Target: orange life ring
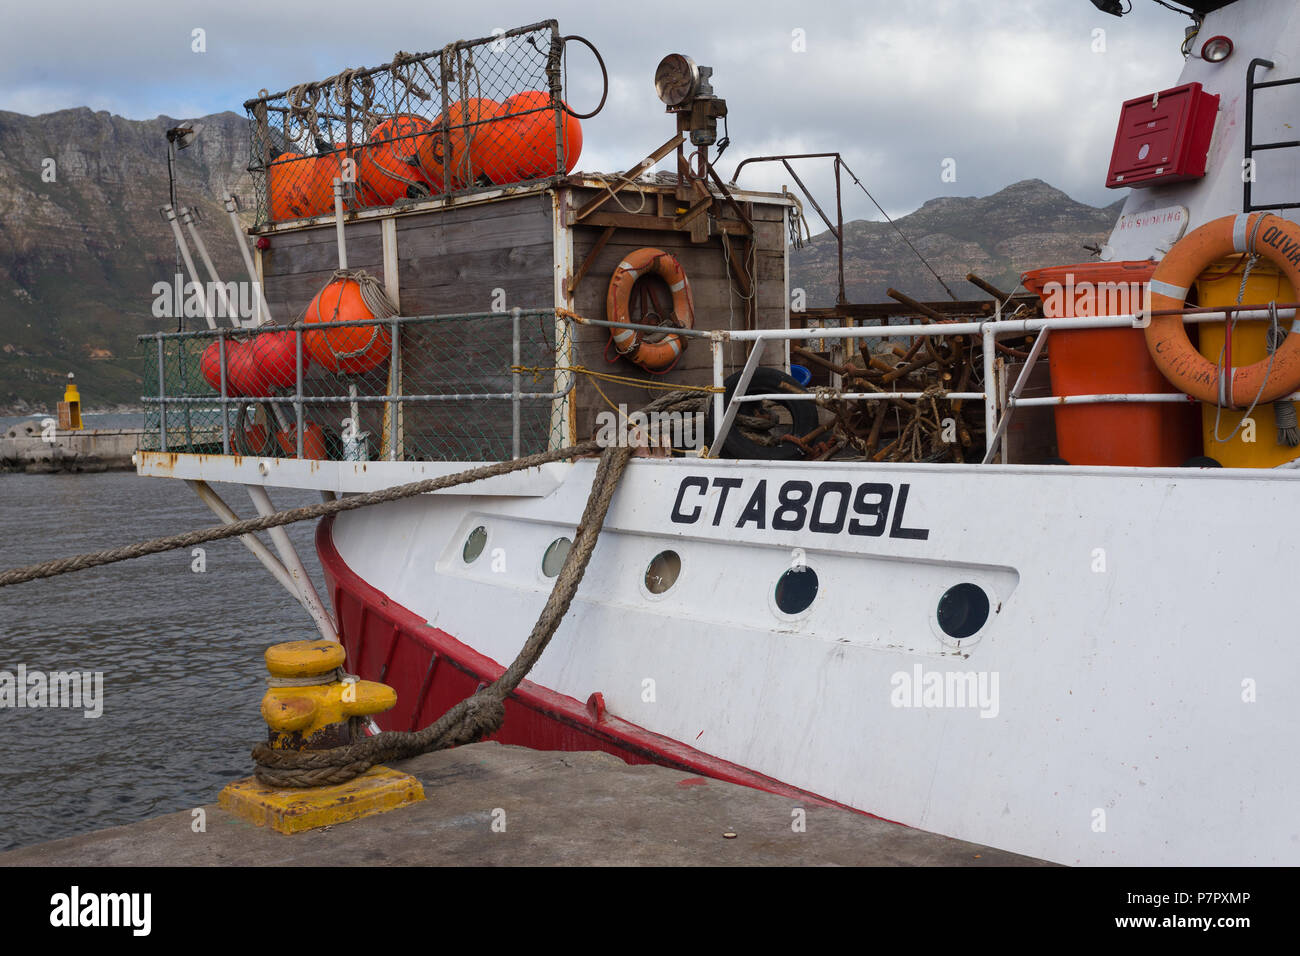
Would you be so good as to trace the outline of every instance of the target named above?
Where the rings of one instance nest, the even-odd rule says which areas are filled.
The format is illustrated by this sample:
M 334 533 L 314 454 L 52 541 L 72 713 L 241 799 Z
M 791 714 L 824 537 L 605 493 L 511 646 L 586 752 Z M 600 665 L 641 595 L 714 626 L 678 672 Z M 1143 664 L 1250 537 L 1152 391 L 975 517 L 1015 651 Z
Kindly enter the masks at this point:
M 1199 353 L 1191 344 L 1181 315 L 1153 317 L 1144 333 L 1152 359 L 1165 377 L 1184 393 L 1205 402 L 1236 409 L 1248 407 L 1254 402 L 1267 403 L 1296 391 L 1300 384 L 1300 333 L 1300 317 L 1292 324 L 1290 333 L 1271 357 L 1240 368 L 1222 367 Z M 1226 216 L 1204 224 L 1177 242 L 1157 267 L 1150 281 L 1150 306 L 1153 311 L 1182 308 L 1191 283 L 1212 263 L 1232 253 L 1258 254 L 1275 264 L 1291 282 L 1293 288 L 1300 290 L 1300 226 L 1267 212 Z
M 629 307 L 631 292 L 638 278 L 648 274 L 656 274 L 666 281 L 672 293 L 675 317 L 683 328 L 694 328 L 693 299 L 687 277 L 679 261 L 672 255 L 655 248 L 643 248 L 633 252 L 622 261 L 611 277 L 607 295 L 607 317 L 610 322 L 630 324 Z M 678 361 L 685 347 L 685 338 L 678 333 L 670 333 L 657 342 L 646 341 L 644 332 L 630 328 L 612 329 L 612 337 L 617 352 L 648 371 L 661 372 L 668 370 Z

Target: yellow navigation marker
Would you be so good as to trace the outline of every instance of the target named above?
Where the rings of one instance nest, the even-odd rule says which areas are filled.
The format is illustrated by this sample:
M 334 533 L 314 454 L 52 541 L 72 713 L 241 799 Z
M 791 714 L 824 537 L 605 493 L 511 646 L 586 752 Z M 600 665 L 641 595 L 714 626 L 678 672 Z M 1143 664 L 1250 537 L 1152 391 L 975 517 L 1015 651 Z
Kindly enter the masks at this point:
M 73 373 L 68 373 L 69 382 L 65 387 L 65 393 L 63 401 L 59 402 L 57 407 L 58 415 L 58 426 L 60 430 L 81 430 L 83 426 L 81 412 L 81 400 L 77 386 L 73 381 Z
M 346 676 L 342 670 L 346 655 L 341 645 L 331 640 L 287 642 L 269 648 L 264 655 L 271 678 L 260 708 L 269 730 L 269 747 L 281 750 L 318 750 L 346 746 L 362 739 L 362 718 L 393 708 L 398 697 L 390 686 Z M 218 801 L 224 809 L 260 826 L 268 826 L 282 833 L 292 833 L 368 816 L 424 799 L 422 787 L 413 776 L 378 765 L 347 783 L 308 788 L 272 788 L 252 777 L 229 784 L 221 793 Z

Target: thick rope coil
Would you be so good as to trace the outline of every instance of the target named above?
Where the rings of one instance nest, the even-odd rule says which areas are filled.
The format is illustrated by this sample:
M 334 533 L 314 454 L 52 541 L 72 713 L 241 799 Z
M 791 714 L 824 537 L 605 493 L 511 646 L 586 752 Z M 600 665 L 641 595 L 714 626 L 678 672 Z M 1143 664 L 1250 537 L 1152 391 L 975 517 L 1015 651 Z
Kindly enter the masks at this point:
M 451 708 L 427 728 L 411 733 L 387 731 L 346 746 L 316 751 L 275 750 L 261 743 L 252 752 L 258 780 L 269 787 L 296 788 L 342 783 L 352 779 L 378 763 L 406 759 L 417 755 L 478 740 L 499 728 L 505 717 L 504 700 L 515 690 L 545 649 L 566 614 L 587 568 L 618 482 L 633 450 L 628 447 L 606 447 L 598 464 L 587 503 L 562 570 L 557 577 L 551 593 L 519 655 L 494 682 Z

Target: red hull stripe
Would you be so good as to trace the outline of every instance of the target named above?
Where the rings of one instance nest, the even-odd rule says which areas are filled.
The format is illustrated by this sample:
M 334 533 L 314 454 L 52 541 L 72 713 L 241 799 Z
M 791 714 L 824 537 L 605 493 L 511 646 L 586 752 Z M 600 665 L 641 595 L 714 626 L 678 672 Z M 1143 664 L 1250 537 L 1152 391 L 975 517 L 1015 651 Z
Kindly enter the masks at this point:
M 326 517 L 317 527 L 316 546 L 332 597 L 350 668 L 364 679 L 381 680 L 397 689 L 398 705 L 376 719 L 383 729 L 406 730 L 427 725 L 445 710 L 502 674 L 504 667 L 392 601 L 346 566 L 331 537 L 333 517 Z M 604 712 L 597 719 L 591 707 L 525 679 L 506 702 L 506 723 L 489 740 L 541 750 L 579 751 L 594 750 L 608 752 L 631 764 L 652 763 L 770 792 L 816 806 L 832 806 L 861 812 L 710 755 Z

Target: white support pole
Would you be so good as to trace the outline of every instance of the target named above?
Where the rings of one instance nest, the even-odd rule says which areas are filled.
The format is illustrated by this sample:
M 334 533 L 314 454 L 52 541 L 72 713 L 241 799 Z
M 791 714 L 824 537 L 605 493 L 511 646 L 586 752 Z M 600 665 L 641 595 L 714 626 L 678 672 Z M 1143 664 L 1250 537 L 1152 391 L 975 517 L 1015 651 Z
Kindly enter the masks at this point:
M 982 464 L 990 463 L 1004 435 L 1031 372 L 1039 358 L 1050 333 L 1050 327 L 1042 329 L 1036 338 L 1024 366 L 1020 372 L 1008 398 L 1007 407 L 1003 412 L 994 435 L 986 441 L 986 451 Z
M 751 380 L 758 367 L 765 345 L 765 340 L 759 339 L 754 344 L 733 393 L 732 400 L 728 405 L 719 425 L 715 430 L 708 452 L 708 458 L 718 458 L 726 438 L 740 407 L 740 398 L 744 396 Z
M 710 342 L 713 364 L 713 384 L 716 390 L 713 394 L 713 420 L 719 423 L 719 429 L 725 415 L 723 386 L 724 374 L 724 361 L 723 348 L 725 339 L 722 334 L 713 331 L 710 338 Z M 713 446 L 718 444 L 716 440 L 712 440 L 708 454 L 713 455 Z
M 175 210 L 171 205 L 162 206 L 162 211 L 173 232 L 176 244 L 181 254 L 192 284 L 202 293 L 202 284 L 198 277 L 198 273 L 188 246 L 180 227 Z M 202 298 L 205 319 L 210 330 L 215 330 L 217 326 L 205 294 Z M 182 308 L 184 297 L 182 295 Z
M 195 248 L 210 278 L 225 314 L 235 328 L 241 328 L 240 319 L 227 294 L 227 290 L 221 281 L 214 264 L 197 229 L 193 211 L 187 207 L 182 207 L 180 214 L 181 220 L 187 228 L 194 243 Z
M 333 623 L 318 601 L 314 603 L 306 598 L 287 569 L 253 533 L 239 536 L 241 541 L 278 582 L 289 591 L 312 618 L 323 637 L 329 640 L 338 640 Z M 240 520 L 237 515 L 204 480 L 185 479 L 187 483 L 222 522 L 228 525 Z
M 984 380 L 983 385 L 985 408 L 985 426 L 986 446 L 990 445 L 997 428 L 997 394 L 995 378 L 995 359 L 996 343 L 995 332 L 991 324 L 983 327 L 982 331 Z
M 343 212 L 343 184 L 341 178 L 335 177 L 333 181 L 334 205 L 335 211 L 339 269 L 344 270 L 348 269 Z
M 257 306 L 261 311 L 254 325 L 269 324 L 272 320 L 269 305 L 265 297 L 259 275 L 248 247 L 247 240 L 238 218 L 238 203 L 233 195 L 228 195 L 224 201 L 235 235 L 237 244 L 250 280 L 254 285 L 257 296 Z
M 313 612 L 313 617 L 328 624 L 328 634 L 322 626 L 322 632 L 328 640 L 339 641 L 338 635 L 332 619 L 325 609 L 295 548 L 282 527 L 268 529 L 274 545 L 288 572 L 297 585 L 303 601 L 316 609 L 319 614 Z M 248 492 L 259 514 L 266 517 L 275 511 L 265 487 L 257 485 L 247 485 Z
M 385 292 L 400 316 L 401 313 L 398 248 L 395 218 L 391 216 L 381 220 L 381 236 Z M 381 433 L 381 440 L 384 456 L 389 460 L 397 460 L 397 450 L 404 447 L 403 404 L 390 402 L 384 405 Z M 394 324 L 391 334 L 390 363 L 388 379 L 388 395 L 400 395 L 402 390 L 401 327 Z

